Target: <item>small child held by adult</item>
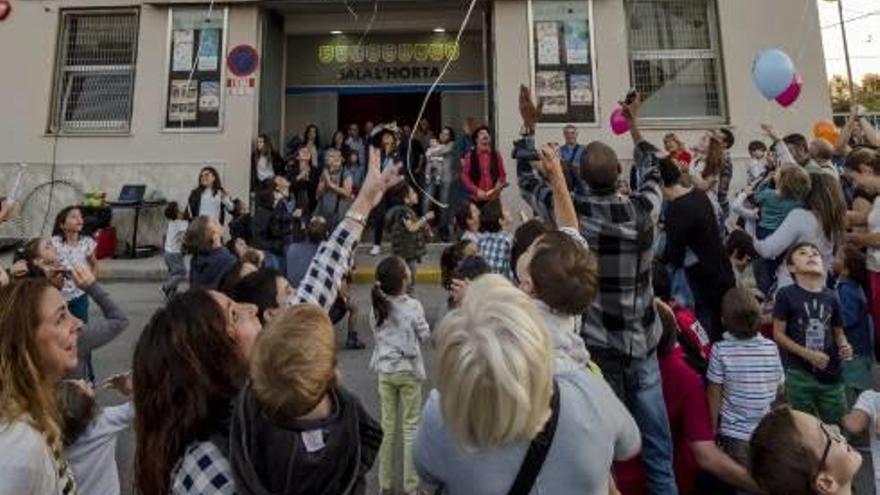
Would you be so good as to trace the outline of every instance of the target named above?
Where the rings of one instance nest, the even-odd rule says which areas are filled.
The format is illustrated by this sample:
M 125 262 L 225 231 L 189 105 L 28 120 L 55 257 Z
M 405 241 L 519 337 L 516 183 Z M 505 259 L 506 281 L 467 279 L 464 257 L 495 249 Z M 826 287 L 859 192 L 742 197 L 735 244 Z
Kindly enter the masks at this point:
M 709 383 L 707 393 L 713 425 L 718 432 L 721 446 L 731 457 L 744 466 L 748 466 L 748 441 L 763 416 L 767 414 L 786 380 L 777 345 L 757 332 L 761 312 L 760 306 L 751 291 L 740 288 L 732 288 L 725 294 L 722 303 L 722 319 L 725 331 L 722 338 L 713 345 L 706 377 Z
M 795 284 L 781 288 L 777 293 L 773 314 L 774 338 L 781 350 L 785 374 L 785 400 L 795 409 L 817 415 L 827 423 L 838 424 L 846 411 L 846 400 L 841 370 L 841 360 L 852 359 L 853 351 L 844 332 L 840 302 L 835 293 L 825 286 L 825 268 L 819 249 L 812 243 L 802 242 L 794 245 L 787 253 L 785 262 L 794 279 Z
M 747 185 L 754 188 L 766 175 L 768 171 L 767 152 L 767 148 L 764 142 L 756 140 L 749 143 L 748 150 L 750 157 L 750 161 L 747 173 Z
M 95 399 L 95 392 L 90 383 L 83 380 L 65 380 L 59 384 L 57 391 L 58 402 L 62 418 L 62 433 L 65 457 L 69 460 L 81 494 L 96 494 L 117 495 L 121 492 L 116 459 L 117 436 L 132 425 L 135 413 L 131 402 L 103 408 L 98 405 Z M 131 374 L 123 373 L 108 377 L 103 384 L 103 388 L 113 388 L 128 399 L 132 396 Z
M 168 280 L 162 285 L 161 289 L 166 299 L 170 299 L 177 291 L 180 284 L 185 281 L 187 272 L 183 252 L 183 240 L 190 223 L 186 217 L 186 212 L 181 210 L 177 202 L 171 202 L 166 206 L 164 215 L 168 219 L 165 238 L 164 259 L 168 272 Z
M 409 268 L 412 279 L 409 286 L 410 292 L 415 284 L 416 270 L 426 252 L 426 242 L 430 232 L 429 222 L 434 218 L 434 214 L 431 210 L 422 217 L 418 217 L 414 209 L 418 202 L 418 196 L 414 189 L 407 183 L 401 183 L 388 193 L 390 203 L 396 205 L 389 209 L 386 215 L 386 228 L 390 230 L 392 253 L 404 259 Z
M 413 461 L 412 449 L 421 416 L 422 388 L 426 375 L 420 344 L 428 340 L 431 332 L 422 306 L 419 301 L 407 295 L 410 277 L 408 265 L 399 256 L 390 256 L 378 264 L 376 271 L 376 283 L 372 290 L 372 310 L 370 314 L 370 326 L 375 336 L 375 345 L 370 363 L 371 369 L 378 373 L 379 393 L 381 408 L 381 420 L 384 436 L 379 453 L 379 484 L 382 495 L 391 494 L 395 477 L 395 461 L 396 432 L 401 428 L 403 436 L 403 489 L 408 494 L 416 494 L 420 482 Z
M 330 319 L 319 306 L 300 304 L 282 311 L 259 333 L 254 344 L 250 366 L 250 381 L 235 400 L 230 429 L 229 459 L 239 493 L 285 493 L 289 495 L 337 495 L 343 493 L 362 495 L 366 492 L 366 474 L 371 469 L 382 439 L 382 431 L 379 425 L 366 411 L 358 398 L 338 384 L 336 340 Z

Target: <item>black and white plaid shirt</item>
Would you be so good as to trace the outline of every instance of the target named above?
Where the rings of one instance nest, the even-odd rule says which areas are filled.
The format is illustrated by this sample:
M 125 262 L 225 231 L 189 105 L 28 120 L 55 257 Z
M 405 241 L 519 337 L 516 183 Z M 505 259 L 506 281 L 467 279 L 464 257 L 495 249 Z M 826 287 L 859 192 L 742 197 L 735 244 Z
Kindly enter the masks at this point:
M 338 225 L 328 240 L 322 243 L 319 247 L 294 295 L 289 300 L 290 304 L 310 303 L 319 305 L 327 312 L 335 301 L 342 278 L 350 269 L 355 248 L 359 239 L 353 230 L 353 221 L 345 220 Z M 200 441 L 188 446 L 184 455 L 172 473 L 172 494 L 177 495 L 236 495 L 236 489 L 229 461 L 217 446 L 210 441 Z
M 630 196 L 611 191 L 592 191 L 585 183 L 572 197 L 579 217 L 581 232 L 596 256 L 599 268 L 599 291 L 592 305 L 584 316 L 583 335 L 588 346 L 607 348 L 634 358 L 644 358 L 654 350 L 662 332 L 654 307 L 651 274 L 654 234 L 662 200 L 656 154 L 657 148 L 644 140 L 636 146 L 634 160 L 640 182 L 637 190 Z M 552 212 L 552 192 L 549 184 L 536 173 L 529 163 L 518 163 L 518 183 L 525 200 L 542 211 Z

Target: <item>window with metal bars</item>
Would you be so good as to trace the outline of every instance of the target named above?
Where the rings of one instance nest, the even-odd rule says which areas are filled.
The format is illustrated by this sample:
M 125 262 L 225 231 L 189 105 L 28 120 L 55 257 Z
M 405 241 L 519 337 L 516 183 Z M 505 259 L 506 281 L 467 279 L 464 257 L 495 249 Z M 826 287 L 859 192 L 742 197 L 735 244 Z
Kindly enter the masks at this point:
M 715 0 L 626 0 L 632 86 L 641 92 L 644 101 L 642 115 L 648 119 L 663 120 L 723 122 L 726 118 L 721 53 L 719 41 Z
M 65 133 L 100 132 L 128 132 L 130 127 L 138 34 L 138 11 L 131 8 L 94 11 L 62 11 L 51 131 Z

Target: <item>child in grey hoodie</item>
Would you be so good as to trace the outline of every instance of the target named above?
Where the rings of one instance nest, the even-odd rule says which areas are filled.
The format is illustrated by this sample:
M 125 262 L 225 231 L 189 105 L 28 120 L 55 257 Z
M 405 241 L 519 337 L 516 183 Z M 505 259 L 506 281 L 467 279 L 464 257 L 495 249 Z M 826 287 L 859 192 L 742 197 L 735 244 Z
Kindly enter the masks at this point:
M 404 489 L 407 494 L 417 493 L 419 483 L 412 457 L 412 448 L 420 420 L 422 397 L 422 382 L 427 378 L 419 344 L 429 339 L 430 331 L 421 302 L 407 295 L 410 278 L 409 266 L 401 257 L 391 256 L 381 261 L 376 270 L 376 283 L 372 291 L 372 310 L 370 316 L 370 324 L 375 336 L 375 345 L 370 364 L 371 368 L 379 374 L 379 391 L 382 415 L 381 420 L 382 428 L 385 433 L 379 452 L 379 482 L 382 493 L 391 493 L 395 477 L 394 462 L 395 433 L 398 429 L 398 423 L 402 422 L 403 440 L 403 479 Z M 402 406 L 402 416 L 398 417 L 398 406 Z

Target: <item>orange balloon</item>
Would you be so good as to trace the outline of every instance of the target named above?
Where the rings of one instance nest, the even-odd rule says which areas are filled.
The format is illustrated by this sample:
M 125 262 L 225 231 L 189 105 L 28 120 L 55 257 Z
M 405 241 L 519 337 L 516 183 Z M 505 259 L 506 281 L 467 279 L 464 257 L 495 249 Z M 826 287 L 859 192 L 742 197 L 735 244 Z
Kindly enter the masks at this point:
M 834 123 L 829 121 L 819 121 L 814 126 L 813 133 L 816 138 L 824 139 L 834 146 L 838 146 L 840 139 L 840 132 Z

